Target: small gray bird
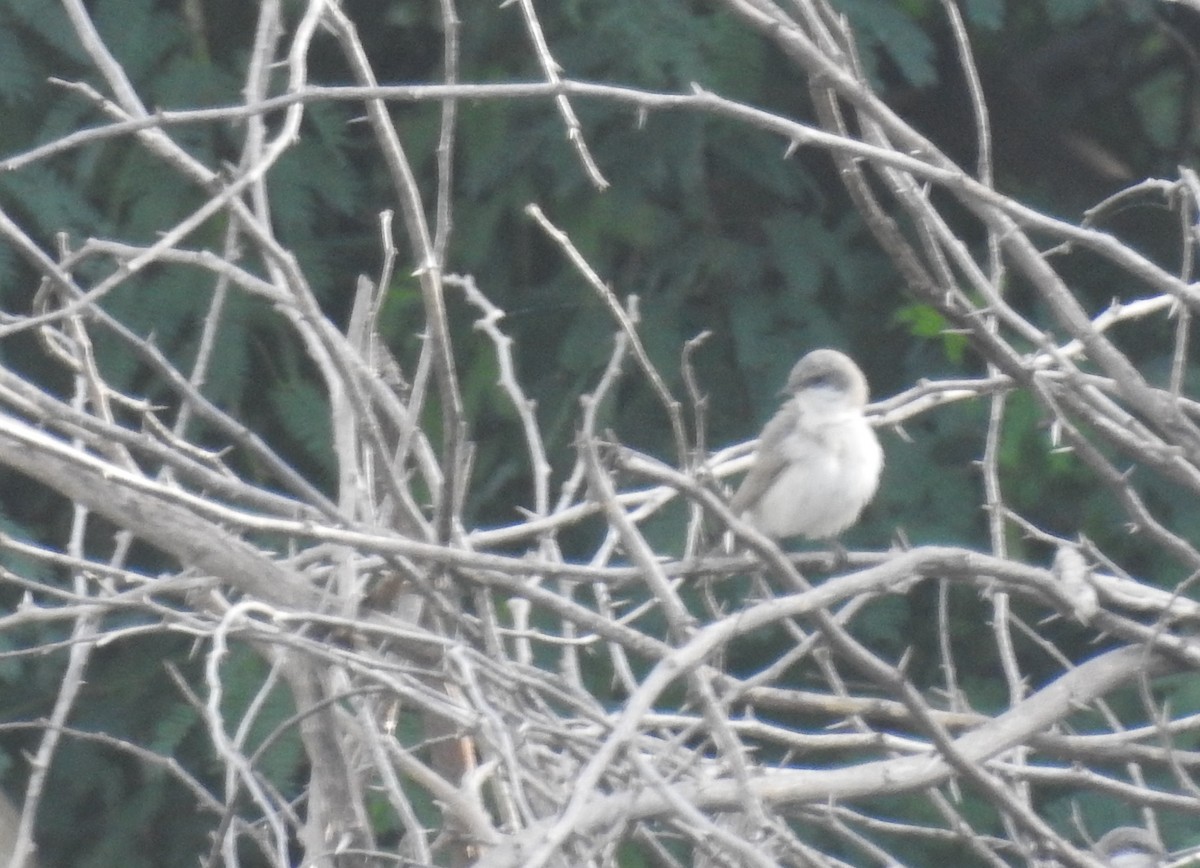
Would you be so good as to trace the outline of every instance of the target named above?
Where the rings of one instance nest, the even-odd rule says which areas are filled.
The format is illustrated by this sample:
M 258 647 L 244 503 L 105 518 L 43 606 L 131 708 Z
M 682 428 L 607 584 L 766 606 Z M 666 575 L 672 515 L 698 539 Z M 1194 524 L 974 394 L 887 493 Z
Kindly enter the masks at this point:
M 883 464 L 883 453 L 875 433 L 862 414 L 868 398 L 868 386 L 862 371 L 847 355 L 832 349 L 817 349 L 804 356 L 793 368 L 782 392 L 787 398 L 780 409 L 763 429 L 752 467 L 730 502 L 731 511 L 766 535 L 779 539 L 800 535 L 812 540 L 831 539 L 856 522 L 861 512 L 875 494 Z
M 1114 828 L 1101 837 L 1094 848 L 1104 862 L 1112 868 L 1158 868 L 1166 863 L 1166 855 L 1164 849 L 1157 839 L 1146 829 L 1132 826 Z

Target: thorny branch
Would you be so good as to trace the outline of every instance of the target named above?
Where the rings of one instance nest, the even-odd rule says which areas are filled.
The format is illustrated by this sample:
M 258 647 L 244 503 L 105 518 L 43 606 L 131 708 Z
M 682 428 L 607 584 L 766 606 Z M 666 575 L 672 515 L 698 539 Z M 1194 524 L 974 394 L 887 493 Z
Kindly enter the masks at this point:
M 1065 865 L 1096 865 L 1088 840 L 1038 815 L 1038 794 L 1064 786 L 1157 812 L 1200 815 L 1194 772 L 1200 719 L 1159 705 L 1146 689 L 1144 720 L 1123 724 L 1104 704 L 1112 690 L 1200 665 L 1192 586 L 1165 592 L 1084 537 L 1055 538 L 1008 507 L 997 464 L 1007 399 L 1026 393 L 1083 465 L 1110 487 L 1131 525 L 1194 574 L 1200 555 L 1185 532 L 1157 513 L 1134 467 L 1194 495 L 1200 491 L 1200 405 L 1182 386 L 1188 330 L 1177 328 L 1171 383 L 1159 387 L 1118 350 L 1116 329 L 1193 313 L 1200 299 L 1191 271 L 1200 188 L 1193 173 L 1137 191 L 1181 203 L 1181 273 L 1173 274 L 1094 225 L 1103 208 L 1079 226 L 1044 215 L 992 187 L 988 120 L 962 24 L 946 2 L 974 102 L 981 160 L 973 172 L 959 167 L 877 98 L 856 64 L 853 34 L 823 3 L 725 0 L 725 5 L 784 51 L 810 80 L 819 120 L 810 125 L 701 91 L 672 95 L 571 80 L 553 58 L 532 2 L 518 3 L 545 84 L 461 84 L 456 11 L 447 0 L 444 83 L 379 85 L 348 12 L 314 0 L 288 31 L 276 2 L 262 2 L 241 107 L 149 113 L 77 0 L 66 0 L 70 21 L 107 91 L 73 82 L 111 121 L 0 159 L 0 170 L 17 171 L 100 139 L 130 138 L 209 198 L 151 244 L 89 238 L 74 250 L 44 250 L 11 214 L 0 212 L 0 233 L 43 281 L 35 308 L 0 312 L 0 336 L 32 332 L 75 379 L 75 396 L 65 401 L 8 367 L 0 368 L 0 464 L 72 504 L 73 528 L 58 547 L 0 536 L 0 547 L 65 582 L 0 571 L 24 601 L 0 619 L 0 635 L 33 625 L 59 625 L 70 656 L 53 714 L 40 728 L 12 864 L 28 864 L 47 771 L 63 739 L 103 738 L 66 725 L 94 648 L 155 631 L 190 636 L 204 652 L 204 677 L 180 690 L 202 716 L 224 789 L 206 792 L 193 772 L 133 741 L 113 740 L 134 757 L 155 758 L 215 816 L 209 864 L 235 864 L 241 841 L 279 867 L 298 846 L 307 865 L 390 863 L 508 866 L 610 864 L 621 842 L 710 864 L 847 864 L 845 852 L 883 862 L 912 843 L 960 842 L 989 864 L 1053 857 Z M 486 276 L 447 274 L 457 116 L 463 99 L 552 102 L 585 175 L 604 186 L 572 99 L 709 114 L 778 134 L 781 143 L 828 151 L 864 219 L 916 296 L 964 333 L 989 366 L 978 378 L 922 382 L 871 407 L 875 425 L 891 429 L 960 401 L 993 402 L 981 453 L 993 544 L 990 555 L 946 546 L 847 555 L 830 566 L 825 554 L 790 556 L 732 516 L 711 488 L 746 468 L 753 443 L 727 448 L 693 468 L 679 402 L 641 344 L 634 297 L 604 284 L 569 238 L 536 204 L 528 211 L 612 314 L 613 356 L 583 402 L 575 462 L 556 480 L 536 407 L 521 386 L 503 311 L 488 298 Z M 408 243 L 398 254 L 386 219 L 381 281 L 362 280 L 345 334 L 321 307 L 295 257 L 274 235 L 266 176 L 301 133 L 306 107 L 329 99 L 363 102 Z M 317 371 L 334 417 L 338 491 L 332 499 L 283 460 L 262 435 L 205 399 L 206 366 L 229 299 L 237 292 L 270 303 Z M 530 472 L 531 508 L 507 527 L 468 527 L 462 509 L 471 485 L 469 431 L 447 317 L 459 289 L 497 361 L 500 389 L 518 414 Z M 200 356 L 187 371 L 104 309 L 108 295 L 148 266 L 206 271 L 213 284 Z M 925 681 L 858 634 L 871 605 L 936 581 L 942 678 Z M 972 709 L 962 702 L 947 608 L 965 592 L 991 600 L 994 648 L 1009 688 L 1001 709 Z M 620 376 L 643 378 L 660 402 L 677 451 L 669 464 L 612 442 L 596 416 Z M 285 797 L 245 735 L 274 690 L 289 694 L 311 771 L 302 800 Z M 742 543 L 737 554 L 687 558 L 653 549 L 643 531 L 681 499 L 727 525 Z M 418 278 L 427 340 L 418 358 L 392 358 L 375 329 L 380 297 L 396 265 Z M 1130 292 L 1103 310 L 1087 311 L 1040 243 L 1074 244 L 1125 272 Z M 389 103 L 441 100 L 436 188 L 424 191 Z M 91 337 L 120 342 L 169 388 L 157 405 L 109 387 L 88 357 Z M 241 157 L 231 173 L 198 163 L 172 135 L 179 128 L 247 119 Z M 222 716 L 229 647 L 250 648 L 270 670 L 242 720 Z M 722 670 L 727 651 L 769 627 L 788 632 L 796 646 L 745 676 Z M 358 85 L 328 88 L 308 82 L 307 51 L 327 28 Z M 1066 659 L 1043 633 L 1042 618 L 1069 620 L 1116 645 L 1088 659 Z M 691 585 L 749 575 L 755 590 L 734 611 L 703 613 Z M 1012 271 L 1033 287 L 1056 324 L 1049 330 L 1006 303 L 1002 283 Z M 1004 542 L 1013 530 L 1069 554 L 1052 569 L 1011 557 Z M 1006 834 L 977 828 L 956 802 L 961 789 L 985 794 Z M 898 793 L 927 802 L 926 823 L 893 821 L 871 800 Z M 963 205 L 990 242 L 980 255 L 928 187 Z M 174 572 L 150 576 L 126 559 L 133 538 L 171 556 Z M 119 529 L 121 544 L 103 558 L 82 543 L 98 516 Z M 600 529 L 594 551 L 568 560 L 559 539 L 580 526 Z M 194 230 L 217 212 L 231 218 L 221 242 L 210 249 Z M 588 691 L 596 659 L 618 687 L 619 705 Z M 373 826 L 367 800 L 401 831 L 385 842 Z M 420 426 L 427 399 L 440 409 L 439 441 Z M 217 451 L 188 438 L 198 420 L 223 441 Z M 245 247 L 266 263 L 261 276 L 238 262 Z M 271 94 L 268 70 L 283 64 L 284 90 Z M 1075 732 L 1086 708 L 1102 728 Z M 43 654 L 50 643 L 7 653 Z

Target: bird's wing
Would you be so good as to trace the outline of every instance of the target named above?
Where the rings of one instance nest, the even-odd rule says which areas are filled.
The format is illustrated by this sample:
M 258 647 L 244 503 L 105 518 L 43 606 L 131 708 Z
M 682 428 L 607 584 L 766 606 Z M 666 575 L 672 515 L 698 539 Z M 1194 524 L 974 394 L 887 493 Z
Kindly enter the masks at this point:
M 780 448 L 781 443 L 795 428 L 799 411 L 789 400 L 764 427 L 752 466 L 730 502 L 730 510 L 738 516 L 752 507 L 769 488 L 781 472 L 787 467 L 789 462 L 784 450 Z

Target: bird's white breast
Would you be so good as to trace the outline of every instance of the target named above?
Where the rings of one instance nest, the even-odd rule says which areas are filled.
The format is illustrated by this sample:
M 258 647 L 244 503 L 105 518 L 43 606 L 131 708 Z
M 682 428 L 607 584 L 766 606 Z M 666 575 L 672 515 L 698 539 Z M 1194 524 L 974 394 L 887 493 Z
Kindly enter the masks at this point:
M 813 413 L 800 414 L 795 428 L 779 444 L 789 462 L 749 512 L 752 523 L 762 531 L 777 538 L 801 535 L 813 539 L 831 538 L 852 525 L 876 491 L 883 463 L 883 453 L 875 433 L 858 409 L 825 416 L 815 425 Z

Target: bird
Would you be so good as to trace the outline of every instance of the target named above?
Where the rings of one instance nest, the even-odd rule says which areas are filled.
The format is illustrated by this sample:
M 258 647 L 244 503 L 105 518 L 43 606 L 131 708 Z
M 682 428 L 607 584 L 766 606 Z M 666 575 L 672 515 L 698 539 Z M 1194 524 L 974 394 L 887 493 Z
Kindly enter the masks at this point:
M 1111 868 L 1156 868 L 1166 864 L 1166 853 L 1156 837 L 1144 828 L 1132 826 L 1124 826 L 1112 829 L 1100 838 L 1095 845 L 1095 849 L 1103 862 Z
M 807 353 L 793 366 L 783 391 L 784 403 L 762 431 L 751 468 L 730 501 L 730 511 L 756 529 L 777 540 L 799 536 L 813 541 L 832 539 L 854 524 L 876 493 L 884 461 L 882 446 L 863 413 L 868 399 L 868 385 L 864 373 L 848 355 L 834 349 L 822 348 Z

